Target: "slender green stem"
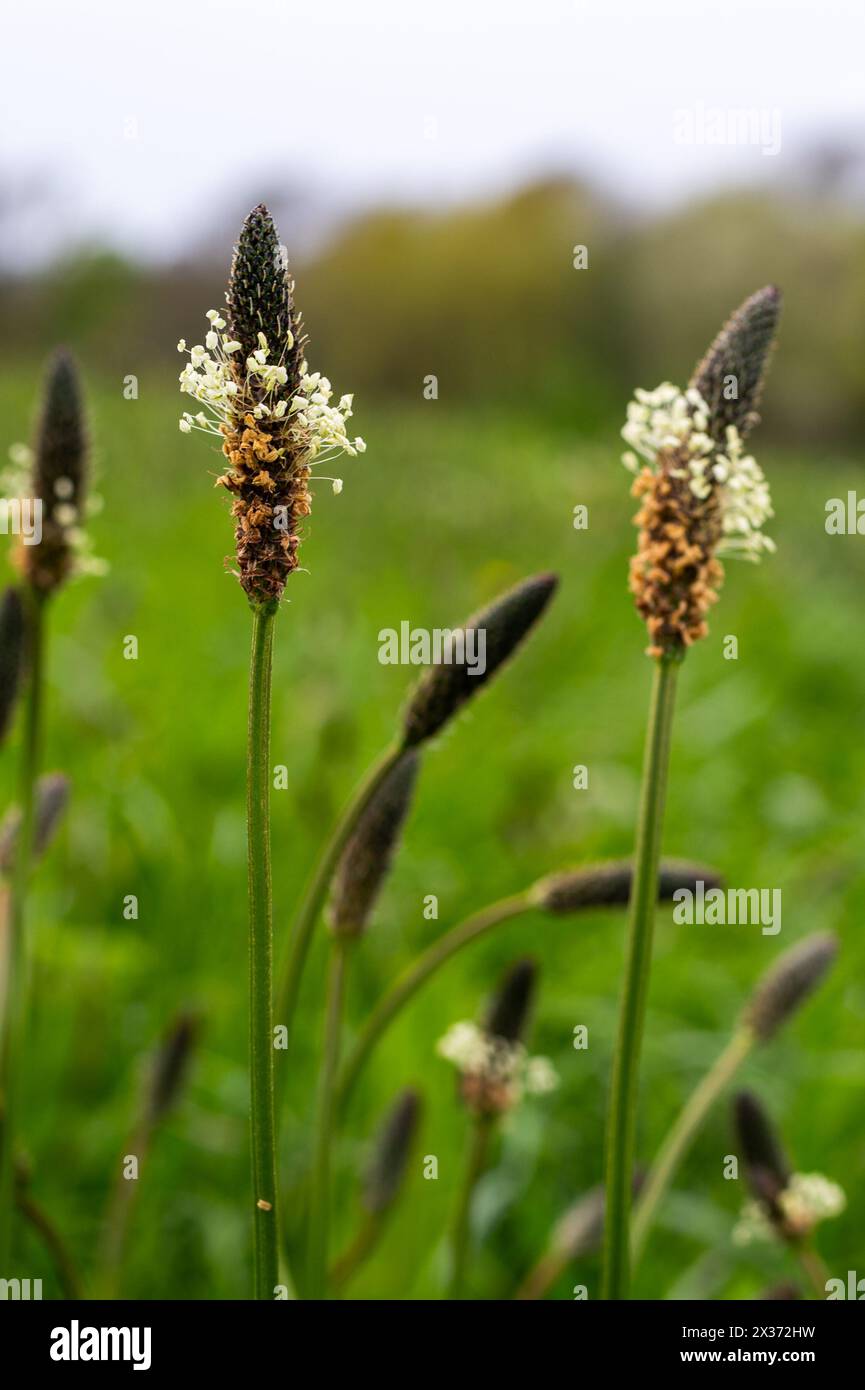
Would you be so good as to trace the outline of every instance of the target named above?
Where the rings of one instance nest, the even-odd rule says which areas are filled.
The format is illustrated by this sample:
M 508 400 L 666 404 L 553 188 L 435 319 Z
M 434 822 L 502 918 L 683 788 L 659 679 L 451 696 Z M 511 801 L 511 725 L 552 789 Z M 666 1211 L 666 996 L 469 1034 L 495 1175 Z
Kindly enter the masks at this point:
M 379 1001 L 367 1019 L 341 1072 L 338 1090 L 338 1105 L 344 1106 L 370 1054 L 383 1034 L 403 1008 L 429 978 L 458 951 L 502 922 L 533 909 L 528 893 L 521 893 L 494 903 L 463 921 L 441 937 L 404 971 L 391 988 Z
M 330 882 L 343 850 L 366 807 L 403 752 L 402 746 L 394 745 L 388 749 L 369 770 L 349 802 L 323 850 L 306 889 L 292 928 L 285 965 L 281 972 L 276 1001 L 275 1018 L 286 1030 L 284 1046 L 281 1050 L 277 1082 L 280 1093 L 282 1088 L 289 1045 L 302 977 L 314 929 L 323 908 Z
M 337 1291 L 352 1279 L 371 1254 L 378 1242 L 383 1229 L 384 1223 L 380 1214 L 366 1212 L 353 1239 L 340 1256 L 335 1260 L 331 1266 L 328 1278 L 330 1286 Z
M 139 1175 L 147 1166 L 153 1135 L 153 1127 L 142 1120 L 126 1135 L 121 1157 L 116 1158 L 115 1178 L 111 1187 L 103 1220 L 98 1262 L 98 1273 L 91 1282 L 90 1296 L 102 1300 L 114 1300 L 122 1297 L 122 1273 L 130 1223 L 139 1192 L 139 1178 L 131 1179 L 125 1173 L 125 1155 L 133 1155 L 137 1161 Z
M 692 1093 L 664 1140 L 638 1199 L 633 1218 L 631 1238 L 631 1264 L 635 1269 L 642 1253 L 659 1204 L 668 1189 L 678 1167 L 710 1109 L 741 1066 L 754 1044 L 754 1036 L 750 1029 L 742 1028 L 735 1033 L 723 1051 Z
M 53 1262 L 63 1297 L 69 1300 L 78 1300 L 82 1298 L 81 1284 L 76 1267 L 59 1232 L 42 1207 L 24 1190 L 19 1189 L 16 1200 L 18 1209 L 23 1217 L 40 1236 Z
M 557 1251 L 548 1251 L 541 1256 L 525 1277 L 513 1297 L 519 1301 L 533 1301 L 542 1299 L 549 1289 L 564 1270 L 569 1262 L 567 1256 Z
M 472 1203 L 475 1187 L 486 1166 L 493 1121 L 492 1116 L 473 1116 L 468 1148 L 468 1154 L 454 1220 L 451 1255 L 451 1266 L 448 1296 L 451 1300 L 463 1300 L 470 1249 L 470 1220 Z
M 825 1300 L 827 1296 L 827 1285 L 829 1278 L 828 1269 L 813 1244 L 806 1241 L 798 1246 L 797 1252 L 799 1260 L 811 1284 L 816 1299 Z
M 664 657 L 656 663 L 649 717 L 635 855 L 635 869 L 630 904 L 626 971 L 614 1059 L 607 1136 L 605 1247 L 603 1296 L 608 1299 L 626 1299 L 629 1294 L 629 1225 L 641 1048 L 651 962 L 665 796 L 678 661 Z
M 272 652 L 275 604 L 254 608 L 249 691 L 247 808 L 248 848 L 251 1133 L 254 1222 L 255 1298 L 272 1300 L 278 1280 L 277 1192 L 274 1111 L 274 1072 L 272 970 L 272 904 L 269 803 L 271 774 L 270 751 Z
M 350 942 L 342 939 L 334 939 L 331 949 L 327 989 L 324 1044 L 320 1077 L 317 1123 L 310 1187 L 308 1297 L 315 1299 L 326 1298 L 330 1191 L 330 1157 L 336 1118 L 335 1089 L 339 1059 L 346 972 Z
M 24 722 L 19 771 L 19 792 L 20 820 L 9 907 L 3 1036 L 0 1040 L 0 1088 L 2 1092 L 2 1123 L 0 1127 L 0 1272 L 9 1267 L 15 1199 L 15 1150 L 17 1119 L 17 1100 L 21 1085 L 21 1068 L 26 1050 L 30 964 L 26 931 L 26 904 L 31 868 L 35 810 L 35 786 L 40 764 L 44 665 L 44 598 L 27 587 L 23 593 L 28 622 L 29 681 L 25 701 Z

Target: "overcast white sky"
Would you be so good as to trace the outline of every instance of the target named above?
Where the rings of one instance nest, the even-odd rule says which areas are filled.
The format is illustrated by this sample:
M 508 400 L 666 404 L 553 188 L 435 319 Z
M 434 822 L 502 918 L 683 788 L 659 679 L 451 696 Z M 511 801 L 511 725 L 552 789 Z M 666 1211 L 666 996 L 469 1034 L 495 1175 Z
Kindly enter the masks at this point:
M 14 197 L 19 211 L 11 226 L 21 260 L 32 259 L 93 234 L 145 255 L 171 255 L 206 229 L 214 206 L 255 198 L 258 184 L 309 187 L 341 207 L 385 197 L 427 201 L 475 196 L 551 168 L 583 169 L 634 202 L 664 201 L 721 181 L 775 179 L 818 137 L 863 138 L 864 0 L 417 0 L 131 0 L 31 0 L 7 8 L 4 29 L 6 61 L 0 90 L 3 203 Z M 683 144 L 675 139 L 677 113 L 752 108 L 779 122 L 780 154 L 766 155 L 761 144 Z M 63 199 L 49 220 L 27 213 L 22 185 L 43 180 L 62 183 Z

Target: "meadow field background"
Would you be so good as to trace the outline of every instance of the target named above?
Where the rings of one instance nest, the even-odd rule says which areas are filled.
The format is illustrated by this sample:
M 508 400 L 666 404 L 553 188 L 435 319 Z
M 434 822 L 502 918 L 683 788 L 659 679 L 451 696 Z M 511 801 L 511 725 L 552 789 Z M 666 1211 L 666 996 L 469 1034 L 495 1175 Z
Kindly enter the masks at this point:
M 691 1088 L 720 1050 L 752 985 L 779 952 L 818 928 L 840 934 L 840 959 L 819 992 L 741 1074 L 778 1120 L 797 1169 L 822 1172 L 845 1187 L 848 1211 L 819 1230 L 818 1244 L 833 1277 L 864 1266 L 865 908 L 865 541 L 825 534 L 825 501 L 861 487 L 862 359 L 850 309 L 862 283 L 861 230 L 835 221 L 824 261 L 796 260 L 796 220 L 778 212 L 785 239 L 750 238 L 713 273 L 725 226 L 716 209 L 619 244 L 625 284 L 602 262 L 607 289 L 567 310 L 580 333 L 545 341 L 546 310 L 522 275 L 548 226 L 563 227 L 560 191 L 549 191 L 500 256 L 489 233 L 487 286 L 452 221 L 447 261 L 478 297 L 436 308 L 435 279 L 396 277 L 378 301 L 358 266 L 375 265 L 378 288 L 412 260 L 379 224 L 309 269 L 310 363 L 357 396 L 354 422 L 369 451 L 344 465 L 341 497 L 322 484 L 277 629 L 272 763 L 288 767 L 288 788 L 272 794 L 276 950 L 280 951 L 317 847 L 357 779 L 390 737 L 415 671 L 378 662 L 381 628 L 452 626 L 519 578 L 552 569 L 561 589 L 524 651 L 427 755 L 402 849 L 352 974 L 348 1038 L 389 979 L 451 923 L 557 868 L 631 854 L 650 667 L 626 585 L 635 510 L 617 436 L 633 385 L 684 379 L 729 310 L 767 279 L 781 282 L 788 306 L 767 391 L 767 426 L 752 441 L 775 495 L 777 556 L 757 568 L 731 563 L 709 638 L 689 655 L 680 684 L 664 851 L 717 866 L 733 886 L 782 889 L 783 930 L 772 938 L 753 926 L 674 926 L 670 908 L 660 910 L 643 1067 L 639 1154 L 647 1164 Z M 35 880 L 32 914 L 36 974 L 23 1121 L 34 1191 L 89 1277 L 94 1275 L 100 1224 L 155 1043 L 180 1009 L 194 1009 L 202 1023 L 188 1083 L 141 1171 L 121 1295 L 146 1298 L 242 1298 L 249 1290 L 244 763 L 248 618 L 242 593 L 222 564 L 233 545 L 216 452 L 178 433 L 176 336 L 195 340 L 205 309 L 219 302 L 219 264 L 161 285 L 165 340 L 156 345 L 157 318 L 135 277 L 98 258 L 54 273 L 55 313 L 45 281 L 6 292 L 31 337 L 0 373 L 1 447 L 30 437 L 42 359 L 60 337 L 79 355 L 88 391 L 100 509 L 91 529 L 109 576 L 76 581 L 53 604 L 45 765 L 72 778 L 70 813 Z M 607 909 L 571 918 L 521 917 L 456 958 L 421 994 L 382 1043 L 353 1101 L 338 1148 L 335 1250 L 352 1235 L 369 1136 L 401 1086 L 416 1084 L 426 1106 L 405 1192 L 377 1252 L 347 1292 L 361 1298 L 440 1296 L 446 1231 L 462 1168 L 467 1122 L 435 1044 L 451 1023 L 477 1015 L 505 964 L 531 953 L 542 969 L 531 1048 L 556 1063 L 559 1090 L 526 1102 L 507 1120 L 492 1169 L 479 1187 L 471 1297 L 509 1298 L 565 1208 L 602 1178 L 604 1112 L 623 958 L 625 912 Z M 723 1157 L 735 1150 L 728 1104 L 714 1109 L 666 1203 L 636 1280 L 635 1296 L 748 1298 L 797 1271 L 780 1247 L 731 1244 L 745 1183 L 723 1180 Z M 319 934 L 305 983 L 287 1096 L 281 1152 L 289 1230 L 301 1205 L 321 1029 L 324 940 Z M 18 1251 L 21 1269 L 58 1294 L 44 1248 L 28 1233 Z M 552 1295 L 569 1299 L 574 1283 L 598 1294 L 598 1261 L 588 1256 L 563 1275 Z M 545 302 L 574 291 L 566 241 Z M 616 328 L 629 287 L 634 293 L 624 363 Z M 15 741 L 1 762 L 4 799 L 14 798 Z M 103 304 L 74 291 L 81 278 L 107 287 Z M 439 374 L 439 399 L 423 399 L 425 374 Z M 573 790 L 574 765 L 589 767 L 588 789 Z M 576 1024 L 588 1025 L 588 1050 L 571 1046 Z M 438 1180 L 423 1179 L 423 1156 L 438 1157 Z M 124 399 L 125 374 L 138 375 L 138 399 Z M 738 637 L 738 660 L 723 659 L 725 635 Z M 588 506 L 588 529 L 573 529 L 575 505 Z M 422 915 L 427 894 L 438 895 L 438 921 Z M 127 636 L 138 638 L 138 659 L 123 658 Z M 137 921 L 123 916 L 128 895 L 138 897 Z
M 150 1297 L 239 1296 L 246 1290 L 247 1235 L 238 1198 L 246 1183 L 243 770 L 236 752 L 244 719 L 246 620 L 241 592 L 221 568 L 228 534 L 222 501 L 208 490 L 207 459 L 176 434 L 171 389 L 161 387 L 134 403 L 97 388 L 92 397 L 105 510 L 93 528 L 111 577 L 82 581 L 56 604 L 46 766 L 67 770 L 74 787 L 68 822 L 36 882 L 37 1016 L 28 1062 L 27 1127 L 36 1191 L 87 1263 L 102 1195 L 120 1160 L 146 1053 L 179 1007 L 198 1009 L 204 1026 L 190 1084 L 142 1175 L 125 1292 Z M 357 964 L 349 1013 L 360 1019 L 388 977 L 451 922 L 553 868 L 630 851 L 648 667 L 625 587 L 632 507 L 616 451 L 518 420 L 477 422 L 430 401 L 402 411 L 368 411 L 369 455 L 352 469 L 339 500 L 321 488 L 300 574 L 279 622 L 273 760 L 290 768 L 290 789 L 273 795 L 277 941 L 281 941 L 316 845 L 349 788 L 390 734 L 412 672 L 378 664 L 378 631 L 406 619 L 419 626 L 448 626 L 522 575 L 552 567 L 563 581 L 547 620 L 519 659 L 428 757 L 401 856 Z M 808 1009 L 749 1067 L 749 1079 L 774 1109 L 800 1167 L 825 1171 L 846 1186 L 851 1207 L 820 1239 L 832 1271 L 858 1267 L 863 1212 L 862 1051 L 863 751 L 856 733 L 865 701 L 865 665 L 855 635 L 865 574 L 858 539 L 824 535 L 823 499 L 856 486 L 857 469 L 841 460 L 777 453 L 767 460 L 776 494 L 778 558 L 755 572 L 732 566 L 711 638 L 686 664 L 665 848 L 718 865 L 735 885 L 783 888 L 783 930 L 775 939 L 748 927 L 678 927 L 661 911 L 648 1031 L 640 1151 L 648 1159 L 688 1089 L 720 1047 L 750 984 L 778 950 L 818 927 L 838 930 L 844 943 L 838 966 Z M 505 1296 L 564 1206 L 600 1179 L 603 1111 L 623 943 L 623 913 L 611 911 L 570 919 L 524 918 L 454 961 L 390 1033 L 361 1087 L 340 1157 L 344 1236 L 351 1229 L 351 1198 L 369 1129 L 400 1085 L 416 1082 L 428 1102 L 411 1184 L 386 1240 L 355 1292 L 430 1294 L 466 1129 L 450 1068 L 433 1053 L 448 1023 L 474 1015 L 504 963 L 529 951 L 543 965 L 533 1047 L 554 1058 L 562 1087 L 516 1113 L 482 1194 L 490 1235 L 476 1273 L 478 1294 Z M 783 1260 L 731 1254 L 728 1234 L 743 1193 L 720 1174 L 733 1140 L 722 1108 L 696 1146 L 641 1272 L 640 1292 L 659 1297 L 690 1275 L 733 1297 L 755 1292 Z M 283 1153 L 288 1173 L 302 1170 L 320 1023 L 321 951 L 316 952 L 305 990 Z M 28 418 L 30 381 L 4 388 L 4 419 Z M 420 1153 L 439 1156 L 439 1181 L 422 1180 Z M 574 502 L 589 505 L 589 531 L 572 530 Z M 739 661 L 721 659 L 724 633 L 739 636 Z M 573 764 L 588 764 L 589 790 L 572 790 Z M 423 919 L 423 897 L 438 894 L 439 922 Z M 591 1031 L 586 1053 L 570 1045 L 576 1023 Z M 126 895 L 139 897 L 138 921 L 123 920 Z M 123 659 L 126 635 L 139 638 L 138 661 Z M 27 1262 L 52 1280 L 38 1245 Z

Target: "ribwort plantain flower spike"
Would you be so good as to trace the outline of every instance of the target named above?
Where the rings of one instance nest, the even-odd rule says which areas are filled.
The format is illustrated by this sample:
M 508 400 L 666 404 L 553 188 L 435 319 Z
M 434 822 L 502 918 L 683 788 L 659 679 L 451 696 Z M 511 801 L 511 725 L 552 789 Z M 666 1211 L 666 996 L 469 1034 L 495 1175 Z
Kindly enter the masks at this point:
M 41 776 L 36 783 L 32 852 L 34 862 L 39 860 L 50 845 L 61 821 L 68 803 L 70 786 L 69 779 L 60 772 Z M 17 853 L 21 820 L 20 810 L 16 806 L 6 816 L 0 828 L 0 874 L 11 874 L 14 868 Z
M 734 1104 L 735 1124 L 746 1176 L 754 1198 L 746 1205 L 732 1236 L 736 1244 L 745 1245 L 755 1240 L 777 1238 L 795 1244 L 807 1239 L 819 1222 L 839 1215 L 846 1206 L 845 1194 L 837 1184 L 818 1173 L 804 1174 L 792 1171 L 771 1120 L 758 1098 L 744 1090 L 736 1096 Z
M 73 356 L 61 347 L 49 361 L 33 451 L 22 445 L 11 451 L 12 463 L 2 483 L 8 495 L 37 501 L 41 508 L 41 531 L 34 543 L 19 544 L 14 556 L 15 564 L 38 597 L 52 596 L 68 579 L 81 574 L 103 574 L 107 566 L 92 554 L 90 539 L 84 528 L 87 512 L 94 509 L 98 499 L 86 498 L 90 448 L 80 376 Z
M 545 573 L 528 578 L 501 595 L 463 624 L 464 632 L 474 630 L 485 633 L 485 666 L 482 673 L 464 663 L 441 664 L 429 667 L 411 693 L 403 721 L 403 738 L 406 746 L 416 746 L 435 736 L 455 716 L 465 703 L 483 687 L 515 652 L 544 612 L 558 586 L 558 576 Z
M 775 1129 L 763 1105 L 755 1095 L 748 1091 L 742 1091 L 735 1096 L 734 1106 L 737 1136 L 747 1177 L 752 1186 L 757 1185 L 763 1193 L 773 1189 L 780 1193 L 786 1185 L 790 1176 L 790 1168 Z
M 460 1074 L 460 1095 L 467 1108 L 478 1117 L 493 1117 L 504 1113 L 517 1105 L 525 1094 L 543 1094 L 557 1088 L 558 1078 L 549 1058 L 529 1056 L 522 1040 L 526 1027 L 537 980 L 537 968 L 534 961 L 526 959 L 510 967 L 493 998 L 482 1026 L 463 1021 L 452 1026 L 438 1044 L 437 1053 L 453 1064 Z
M 200 1028 L 200 1019 L 192 1013 L 183 1012 L 175 1018 L 161 1041 L 153 1062 L 146 1099 L 146 1123 L 150 1128 L 160 1122 L 169 1111 L 183 1085 Z
M 245 220 L 235 250 L 226 297 L 226 316 L 213 309 L 207 312 L 209 326 L 204 342 L 189 349 L 182 338 L 177 349 L 190 357 L 180 376 L 180 391 L 193 397 L 201 409 L 184 412 L 179 423 L 183 434 L 198 430 L 218 436 L 228 466 L 216 482 L 231 494 L 235 529 L 237 576 L 252 605 L 268 605 L 280 600 L 289 575 L 298 567 L 299 528 L 311 509 L 310 482 L 313 468 L 343 454 L 353 457 L 365 451 L 364 440 L 347 436 L 346 425 L 352 414 L 352 395 L 344 395 L 334 407 L 330 382 L 319 373 L 310 373 L 305 357 L 306 339 L 294 301 L 294 285 L 287 268 L 287 257 L 267 207 L 259 204 Z M 336 492 L 341 491 L 341 479 L 330 479 Z
M 625 905 L 629 902 L 633 881 L 633 863 L 630 859 L 598 863 L 552 874 L 534 884 L 528 895 L 531 905 L 553 914 L 566 914 L 586 908 Z M 689 888 L 692 892 L 700 881 L 707 887 L 718 887 L 723 880 L 716 871 L 691 862 L 667 859 L 661 861 L 658 879 L 658 901 L 669 901 L 680 888 Z
M 743 1012 L 742 1023 L 762 1042 L 768 1042 L 816 988 L 835 960 L 838 950 L 838 939 L 832 932 L 815 933 L 783 953 L 759 983 Z
M 336 870 L 328 912 L 329 925 L 335 936 L 355 939 L 364 931 L 390 868 L 411 803 L 419 767 L 419 755 L 414 750 L 403 754 L 377 790 L 366 808 L 344 850 Z
M 422 1105 L 420 1094 L 414 1088 L 407 1088 L 398 1098 L 389 1112 L 377 1137 L 371 1161 L 366 1174 L 363 1195 L 363 1206 L 373 1215 L 380 1216 L 391 1207 L 399 1194 L 420 1120 Z
M 488 1034 L 509 1043 L 519 1043 L 527 1029 L 530 1011 L 537 983 L 537 967 L 534 960 L 526 958 L 513 965 L 507 972 L 490 1004 L 485 1021 L 485 1029 Z
M 729 318 L 695 370 L 689 384 L 706 404 L 709 420 L 709 431 L 718 443 L 725 441 L 727 429 L 733 426 L 743 441 L 760 420 L 757 413 L 768 365 L 774 346 L 780 314 L 781 295 L 776 286 L 766 286 L 748 298 Z
M 781 295 L 770 286 L 750 298 L 727 322 L 684 392 L 667 381 L 653 391 L 638 390 L 629 406 L 622 436 L 631 447 L 621 461 L 636 475 L 632 491 L 642 502 L 634 523 L 639 527 L 638 550 L 631 563 L 630 586 L 651 638 L 648 654 L 656 658 L 678 654 L 708 633 L 707 614 L 717 599 L 724 574 L 720 556 L 730 555 L 754 561 L 774 552 L 774 543 L 762 530 L 773 514 L 768 483 L 754 458 L 744 452 L 744 440 L 753 425 L 778 321 Z

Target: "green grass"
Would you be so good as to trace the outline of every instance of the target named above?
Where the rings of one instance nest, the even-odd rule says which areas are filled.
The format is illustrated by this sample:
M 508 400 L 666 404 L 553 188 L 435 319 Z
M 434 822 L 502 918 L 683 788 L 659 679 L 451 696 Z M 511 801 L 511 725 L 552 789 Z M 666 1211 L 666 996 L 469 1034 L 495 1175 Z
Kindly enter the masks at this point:
M 147 1298 L 248 1297 L 251 1285 L 251 1232 L 244 1216 L 248 1180 L 244 758 L 249 617 L 242 591 L 221 565 L 232 544 L 225 497 L 210 486 L 220 464 L 204 440 L 179 435 L 172 382 L 142 379 L 140 401 L 123 401 L 119 381 L 102 385 L 91 402 L 104 511 L 94 523 L 97 551 L 112 563 L 107 580 L 81 580 L 58 598 L 50 617 L 46 760 L 73 779 L 71 813 L 33 889 L 37 1000 L 21 1116 L 33 1167 L 33 1187 L 88 1270 L 105 1195 L 117 1171 L 150 1047 L 179 1006 L 200 1008 L 206 1024 L 189 1085 L 142 1172 L 123 1293 Z M 299 573 L 277 622 L 273 702 L 273 762 L 288 765 L 290 790 L 272 792 L 275 926 L 278 953 L 313 853 L 351 787 L 389 737 L 413 672 L 378 664 L 378 631 L 407 619 L 417 626 L 449 626 L 516 579 L 545 568 L 561 573 L 561 590 L 527 649 L 427 756 L 403 849 L 351 976 L 349 1036 L 393 973 L 466 913 L 570 862 L 631 852 L 650 667 L 626 587 L 633 506 L 612 420 L 604 447 L 528 418 L 476 419 L 421 400 L 401 413 L 357 402 L 368 455 L 346 465 L 343 496 L 320 484 Z M 862 1132 L 865 863 L 865 656 L 862 649 L 865 540 L 824 535 L 824 501 L 861 484 L 855 461 L 757 451 L 775 489 L 777 558 L 756 569 L 732 564 L 709 639 L 691 654 L 681 675 L 664 850 L 718 864 L 735 886 L 783 888 L 783 932 L 771 939 L 752 927 L 674 927 L 669 911 L 659 915 L 645 1046 L 638 1151 L 647 1162 L 689 1090 L 720 1048 L 752 982 L 781 949 L 819 927 L 841 933 L 841 960 L 818 997 L 742 1074 L 770 1105 L 800 1169 L 823 1171 L 847 1188 L 849 1210 L 819 1236 L 832 1275 L 862 1268 L 865 1144 Z M 475 1015 L 504 963 L 529 950 L 542 964 L 533 1050 L 553 1057 L 563 1084 L 513 1115 L 478 1198 L 486 1245 L 472 1263 L 472 1292 L 485 1298 L 509 1295 L 564 1207 L 602 1176 L 604 1111 L 623 957 L 625 913 L 597 913 L 575 921 L 520 918 L 455 960 L 394 1026 L 362 1081 L 336 1156 L 335 1246 L 351 1235 L 366 1139 L 401 1085 L 417 1083 L 427 1104 L 408 1189 L 377 1254 L 349 1291 L 359 1297 L 437 1297 L 448 1223 L 461 1174 L 466 1130 L 450 1068 L 433 1050 L 449 1023 Z M 728 1108 L 717 1109 L 683 1169 L 635 1283 L 636 1295 L 751 1296 L 786 1268 L 781 1252 L 731 1252 L 729 1234 L 744 1193 L 721 1175 L 733 1143 Z M 286 1193 L 307 1159 L 320 1029 L 325 942 L 317 940 L 304 986 L 281 1152 Z M 35 377 L 3 383 L 4 446 L 27 435 Z M 12 1272 L 55 1282 L 42 1250 L 28 1235 Z M 590 1258 L 558 1284 L 559 1298 L 581 1281 L 598 1293 L 598 1262 Z M 3 756 L 3 790 L 11 798 L 16 748 Z M 572 790 L 572 767 L 589 765 L 589 790 Z M 572 529 L 575 504 L 589 505 L 589 530 Z M 739 637 L 739 660 L 722 659 L 723 635 Z M 589 1025 L 588 1051 L 570 1045 L 576 1024 Z M 438 1157 L 438 1181 L 423 1180 L 422 1156 Z M 439 922 L 424 920 L 423 898 L 438 895 Z M 138 896 L 138 920 L 124 920 L 124 898 Z M 138 660 L 124 660 L 125 636 L 138 637 Z

